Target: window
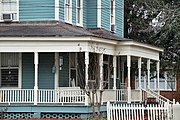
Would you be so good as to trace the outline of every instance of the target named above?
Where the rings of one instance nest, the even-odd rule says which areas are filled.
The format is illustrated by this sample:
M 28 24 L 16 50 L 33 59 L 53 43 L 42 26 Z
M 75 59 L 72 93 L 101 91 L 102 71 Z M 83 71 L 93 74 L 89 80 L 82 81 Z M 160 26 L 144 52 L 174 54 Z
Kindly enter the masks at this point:
M 111 32 L 114 32 L 115 30 L 115 0 L 111 0 L 110 7 L 110 23 L 111 27 L 109 28 L 111 28 Z
M 1 53 L 0 56 L 1 60 L 0 58 L 1 62 L 0 69 L 0 79 L 1 77 L 0 81 L 1 79 L 0 83 L 1 87 L 18 87 L 19 81 L 19 64 L 20 66 L 19 59 L 19 53 Z
M 3 21 L 17 21 L 18 19 L 18 0 L 0 0 L 0 20 Z
M 77 20 L 77 25 L 82 25 L 82 18 L 83 20 L 82 16 L 83 14 L 82 9 L 82 5 L 83 1 L 81 0 L 77 0 L 77 7 L 76 14 L 77 12 L 77 17 L 76 22 Z
M 77 85 L 77 53 L 69 53 L 69 60 L 70 74 L 69 86 L 74 87 Z
M 71 0 L 65 0 L 65 5 L 64 12 L 65 22 L 71 23 L 72 19 L 72 4 Z

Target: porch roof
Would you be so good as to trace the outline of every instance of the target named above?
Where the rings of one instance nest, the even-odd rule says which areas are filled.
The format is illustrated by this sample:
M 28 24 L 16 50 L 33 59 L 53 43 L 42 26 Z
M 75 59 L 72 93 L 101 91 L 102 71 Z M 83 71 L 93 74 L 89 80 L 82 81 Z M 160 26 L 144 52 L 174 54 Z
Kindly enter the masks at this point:
M 68 24 L 60 22 L 22 22 L 20 23 L 1 23 L 0 26 L 1 27 L 0 32 L 0 37 L 54 37 L 52 36 L 59 37 L 64 36 L 71 37 L 90 36 L 107 39 L 120 41 L 123 40 L 132 40 L 130 39 L 122 38 L 117 36 L 110 32 L 105 30 L 106 29 L 86 29 L 81 27 L 75 26 Z

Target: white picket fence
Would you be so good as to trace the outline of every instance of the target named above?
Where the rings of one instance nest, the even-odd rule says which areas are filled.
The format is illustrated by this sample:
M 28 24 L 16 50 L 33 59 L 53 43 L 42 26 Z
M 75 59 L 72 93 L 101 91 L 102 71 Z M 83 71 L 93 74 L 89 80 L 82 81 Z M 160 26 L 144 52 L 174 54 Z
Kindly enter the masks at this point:
M 143 104 L 110 104 L 110 102 L 108 102 L 107 105 L 107 120 L 172 120 L 171 108 L 169 104 L 168 103 L 163 105 L 157 104 L 150 104 L 145 107 Z

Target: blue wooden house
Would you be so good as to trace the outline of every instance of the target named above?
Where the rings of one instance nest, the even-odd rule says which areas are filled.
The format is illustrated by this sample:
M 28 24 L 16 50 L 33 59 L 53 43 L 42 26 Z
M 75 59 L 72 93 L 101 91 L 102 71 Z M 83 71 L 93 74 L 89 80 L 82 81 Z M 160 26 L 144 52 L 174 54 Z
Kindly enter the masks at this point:
M 99 91 L 103 90 L 102 105 L 102 113 L 106 111 L 106 101 L 117 102 L 126 102 L 130 103 L 135 101 L 138 102 L 142 101 L 142 91 L 138 89 L 134 90 L 134 79 L 131 73 L 135 73 L 131 69 L 134 63 L 138 63 L 137 70 L 138 81 L 139 88 L 144 84 L 149 88 L 153 85 L 158 91 L 159 87 L 159 52 L 163 51 L 162 49 L 149 45 L 136 42 L 130 39 L 123 38 L 124 32 L 124 0 L 0 0 L 0 108 L 2 112 L 1 117 L 6 118 L 88 118 L 92 113 L 91 105 L 92 101 L 92 89 L 96 89 L 98 97 Z M 156 84 L 151 84 L 150 78 L 151 64 L 156 64 L 156 69 L 152 69 L 156 72 L 157 79 L 153 82 Z M 147 77 L 146 82 L 141 80 L 142 62 L 147 65 L 146 69 Z

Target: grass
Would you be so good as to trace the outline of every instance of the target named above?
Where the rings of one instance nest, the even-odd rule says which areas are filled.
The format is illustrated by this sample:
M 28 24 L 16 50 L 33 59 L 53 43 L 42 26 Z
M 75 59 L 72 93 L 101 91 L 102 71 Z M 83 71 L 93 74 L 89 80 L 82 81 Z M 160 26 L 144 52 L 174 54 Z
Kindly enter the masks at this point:
M 95 118 L 88 118 L 84 120 L 107 120 L 107 118 L 99 118 L 101 119 Z

